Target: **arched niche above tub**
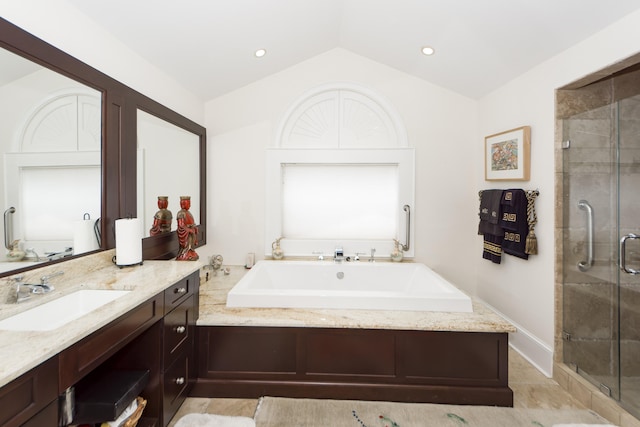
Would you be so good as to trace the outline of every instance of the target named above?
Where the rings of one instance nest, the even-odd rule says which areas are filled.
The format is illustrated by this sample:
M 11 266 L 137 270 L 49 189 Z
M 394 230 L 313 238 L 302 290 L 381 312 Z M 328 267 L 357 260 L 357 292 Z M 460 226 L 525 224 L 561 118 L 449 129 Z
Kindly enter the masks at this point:
M 406 131 L 401 118 L 390 103 L 375 91 L 353 83 L 337 83 L 319 86 L 308 91 L 293 102 L 281 121 L 272 149 L 267 150 L 266 183 L 266 200 L 265 255 L 270 257 L 273 243 L 278 239 L 285 256 L 310 256 L 319 253 L 329 257 L 338 246 L 347 255 L 375 253 L 376 257 L 387 258 L 394 249 L 396 240 L 406 247 L 404 255 L 412 258 L 415 250 L 408 243 L 413 240 L 414 230 L 410 220 L 410 212 L 415 200 L 415 150 L 409 146 Z

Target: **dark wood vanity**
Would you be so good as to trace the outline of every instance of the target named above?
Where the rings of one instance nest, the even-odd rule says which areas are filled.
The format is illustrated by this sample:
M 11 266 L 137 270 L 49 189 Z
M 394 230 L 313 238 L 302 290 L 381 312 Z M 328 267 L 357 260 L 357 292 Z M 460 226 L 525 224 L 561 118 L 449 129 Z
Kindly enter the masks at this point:
M 58 426 L 58 396 L 72 386 L 80 390 L 83 381 L 97 381 L 111 370 L 144 369 L 150 372 L 148 382 L 142 393 L 147 401 L 142 425 L 163 426 L 167 424 L 188 393 L 196 375 L 194 353 L 195 322 L 198 316 L 198 273 L 194 273 L 145 301 L 103 327 L 69 346 L 40 365 L 12 380 L 0 389 L 0 426 Z M 206 245 L 206 129 L 200 125 L 1 18 L 0 19 L 0 48 L 76 81 L 100 93 L 102 106 L 101 117 L 101 250 L 109 250 L 115 247 L 114 221 L 119 218 L 136 217 L 138 200 L 137 187 L 137 113 L 143 111 L 197 136 L 199 157 L 190 167 L 199 169 L 199 186 L 190 195 L 199 199 L 198 245 Z M 167 260 L 175 257 L 178 247 L 176 231 L 143 239 L 143 259 Z M 0 273 L 0 277 L 29 271 L 41 265 L 19 267 L 11 271 Z M 74 256 L 49 263 L 63 264 L 79 257 Z M 10 368 L 18 375 L 23 370 Z
M 116 371 L 137 370 L 149 370 L 149 380 L 140 395 L 148 402 L 139 426 L 166 426 L 187 396 L 196 379 L 195 361 L 195 323 L 198 317 L 199 272 L 196 271 L 93 333 L 65 349 L 58 354 L 0 389 L 0 426 L 58 426 L 58 397 L 71 387 L 76 389 L 76 398 L 80 398 L 83 381 L 97 383 Z

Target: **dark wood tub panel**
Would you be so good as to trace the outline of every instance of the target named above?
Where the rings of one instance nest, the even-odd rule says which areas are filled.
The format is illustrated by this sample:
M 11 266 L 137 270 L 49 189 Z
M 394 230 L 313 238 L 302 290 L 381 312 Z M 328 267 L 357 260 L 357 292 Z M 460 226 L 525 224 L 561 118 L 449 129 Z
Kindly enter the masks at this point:
M 353 329 L 274 327 L 198 326 L 199 353 L 198 380 L 190 395 L 198 397 L 218 397 L 257 398 L 264 395 L 288 397 L 326 398 L 507 406 L 513 406 L 513 394 L 508 385 L 508 333 L 492 333 Z

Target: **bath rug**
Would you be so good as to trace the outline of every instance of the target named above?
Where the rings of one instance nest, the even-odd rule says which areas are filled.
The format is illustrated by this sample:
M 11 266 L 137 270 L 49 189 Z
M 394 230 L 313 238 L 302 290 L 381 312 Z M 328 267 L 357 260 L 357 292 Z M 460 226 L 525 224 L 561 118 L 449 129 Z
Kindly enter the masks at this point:
M 556 424 L 551 427 L 615 427 L 614 425 L 608 424 Z
M 227 416 L 211 414 L 192 413 L 184 416 L 175 424 L 175 427 L 255 427 L 256 425 L 253 419 L 246 417 Z
M 313 399 L 295 399 L 271 397 L 264 397 L 255 415 L 256 427 L 440 427 L 551 427 L 555 425 L 577 423 L 605 424 L 608 422 L 593 411 L 566 409 L 554 410 L 492 407 L 482 406 L 383 402 Z

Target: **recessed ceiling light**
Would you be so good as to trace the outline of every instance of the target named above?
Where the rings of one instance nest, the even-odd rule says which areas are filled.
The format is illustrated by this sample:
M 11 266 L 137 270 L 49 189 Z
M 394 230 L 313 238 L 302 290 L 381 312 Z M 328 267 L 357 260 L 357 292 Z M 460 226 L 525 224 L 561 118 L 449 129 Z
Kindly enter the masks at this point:
M 254 55 L 258 58 L 259 58 L 263 57 L 266 53 L 266 49 L 259 49 L 255 51 Z
M 429 56 L 434 54 L 435 52 L 434 48 L 430 46 L 424 46 L 421 48 L 421 52 L 425 55 Z

